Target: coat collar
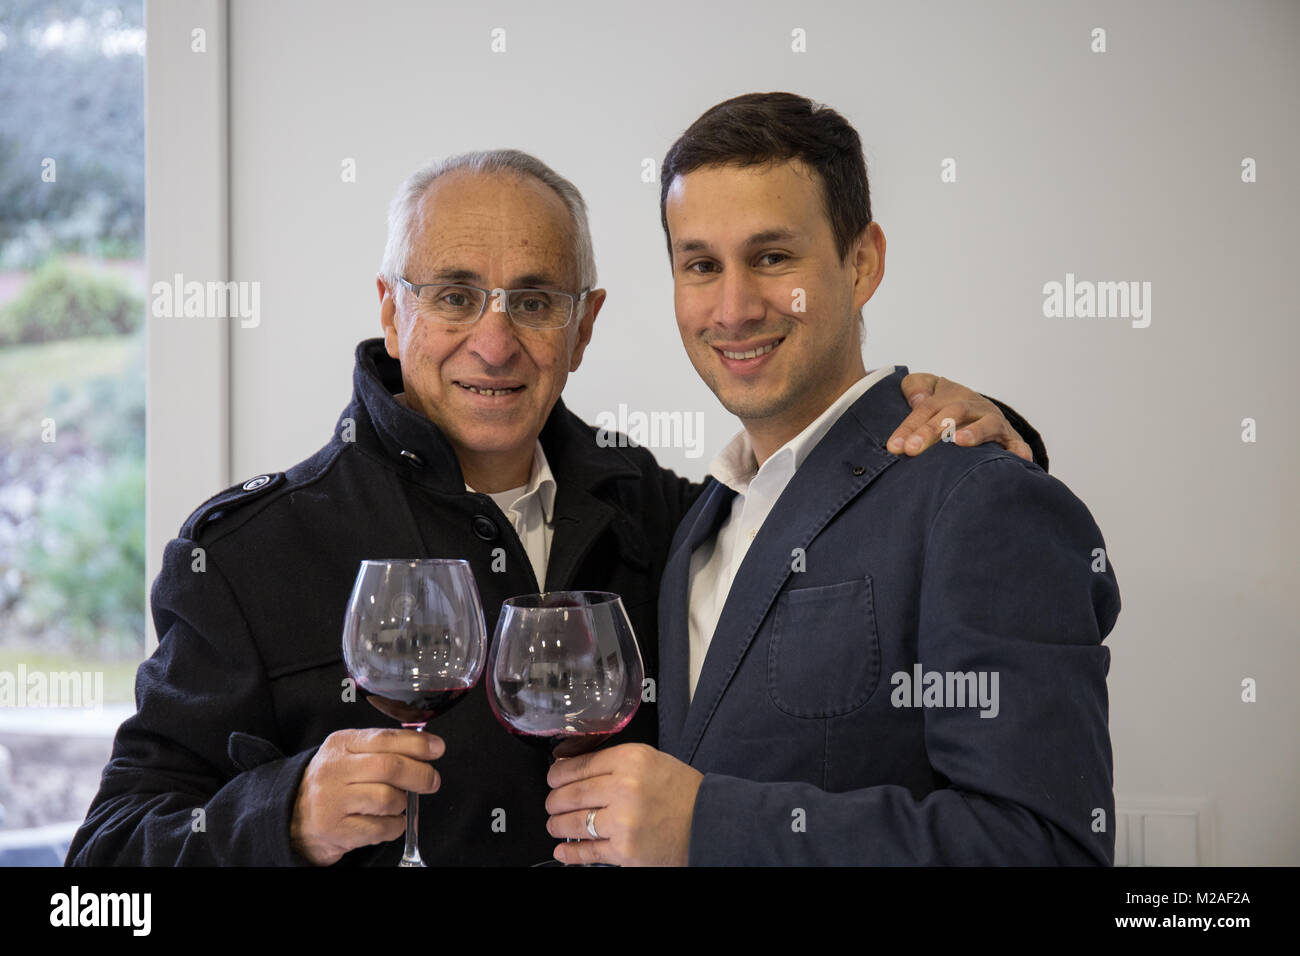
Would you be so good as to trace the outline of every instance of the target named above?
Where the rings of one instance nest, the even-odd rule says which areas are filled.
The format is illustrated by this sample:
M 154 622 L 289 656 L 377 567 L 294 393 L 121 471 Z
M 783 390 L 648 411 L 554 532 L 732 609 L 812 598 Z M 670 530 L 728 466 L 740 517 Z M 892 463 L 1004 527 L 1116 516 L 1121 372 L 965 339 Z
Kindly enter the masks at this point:
M 662 687 L 659 704 L 661 749 L 689 763 L 725 691 L 792 572 L 792 550 L 798 548 L 808 549 L 819 533 L 881 473 L 898 459 L 886 450 L 885 441 L 910 410 L 901 393 L 901 381 L 909 372 L 901 366 L 860 397 L 835 423 L 795 473 L 741 563 L 712 638 L 693 699 L 689 699 L 687 671 L 689 650 L 689 570 L 693 548 L 718 528 L 735 493 L 711 479 L 677 537 L 666 567 L 660 605 Z
M 596 430 L 572 414 L 558 398 L 538 437 L 556 485 L 551 514 L 555 532 L 548 561 L 547 581 L 538 584 L 548 588 L 567 586 L 599 536 L 610 526 L 619 540 L 620 559 L 637 567 L 648 568 L 644 538 L 636 517 L 619 504 L 618 493 L 607 487 L 616 480 L 641 477 L 642 471 L 623 448 L 599 446 Z M 434 422 L 397 401 L 395 395 L 404 390 L 400 364 L 388 355 L 382 338 L 361 341 L 356 350 L 353 401 L 340 420 L 336 441 L 350 418 L 355 430 L 355 440 L 421 485 L 450 496 L 468 496 L 459 462 L 449 441 Z
M 383 456 L 404 468 L 415 468 L 427 482 L 442 492 L 464 492 L 464 477 L 452 446 L 438 426 L 428 418 L 398 402 L 395 396 L 404 390 L 400 363 L 388 355 L 382 338 L 363 340 L 356 348 L 353 403 L 340 419 L 339 434 L 349 416 L 363 415 L 352 418 L 359 433 L 365 432 Z M 562 399 L 557 399 L 539 437 L 558 489 L 570 483 L 589 490 L 613 479 L 638 476 L 640 471 L 620 449 L 597 447 L 595 430 L 567 409 Z

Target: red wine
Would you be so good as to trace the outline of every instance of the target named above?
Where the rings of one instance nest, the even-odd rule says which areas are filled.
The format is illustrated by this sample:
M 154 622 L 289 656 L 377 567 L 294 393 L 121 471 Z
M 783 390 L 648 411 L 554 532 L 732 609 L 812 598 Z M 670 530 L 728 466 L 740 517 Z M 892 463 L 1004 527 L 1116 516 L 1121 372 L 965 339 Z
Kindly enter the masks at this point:
M 404 685 L 389 685 L 382 682 L 370 682 L 363 687 L 371 693 L 367 699 L 379 711 L 405 725 L 420 725 L 446 712 L 460 700 L 470 688 L 462 685 L 444 689 L 416 690 Z
M 613 735 L 614 731 L 586 733 L 574 733 L 556 732 L 548 734 L 535 734 L 525 733 L 507 725 L 507 730 L 524 742 L 549 752 L 556 757 L 572 757 L 587 753 L 596 749 Z

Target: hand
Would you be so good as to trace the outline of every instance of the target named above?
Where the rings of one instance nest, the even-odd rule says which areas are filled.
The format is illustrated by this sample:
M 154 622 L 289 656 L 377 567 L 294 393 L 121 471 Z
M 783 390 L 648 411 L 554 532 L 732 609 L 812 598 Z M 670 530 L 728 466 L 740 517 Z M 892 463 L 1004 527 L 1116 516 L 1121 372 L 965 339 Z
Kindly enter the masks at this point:
M 887 450 L 894 454 L 918 455 L 941 439 L 946 427 L 957 431 L 951 434 L 956 445 L 973 446 L 992 441 L 1028 461 L 1033 461 L 1032 450 L 1019 434 L 1013 429 L 996 404 L 962 385 L 928 373 L 911 373 L 902 380 L 901 387 L 913 410 L 898 427 L 887 442 Z
M 309 763 L 300 782 L 290 825 L 290 843 L 296 852 L 317 866 L 330 865 L 354 848 L 398 839 L 405 832 L 406 791 L 433 793 L 440 785 L 439 775 L 428 762 L 445 754 L 444 740 L 432 734 L 406 729 L 351 729 L 331 733 Z
M 580 838 L 582 842 L 558 844 L 554 858 L 564 863 L 608 863 L 622 865 L 686 866 L 688 859 L 691 823 L 696 795 L 704 775 L 670 756 L 644 744 L 622 744 L 582 756 L 556 760 L 548 774 L 548 783 L 553 789 L 545 804 L 550 815 L 547 831 L 557 838 Z M 591 839 L 586 827 L 588 810 L 597 809 L 594 823 L 601 840 Z

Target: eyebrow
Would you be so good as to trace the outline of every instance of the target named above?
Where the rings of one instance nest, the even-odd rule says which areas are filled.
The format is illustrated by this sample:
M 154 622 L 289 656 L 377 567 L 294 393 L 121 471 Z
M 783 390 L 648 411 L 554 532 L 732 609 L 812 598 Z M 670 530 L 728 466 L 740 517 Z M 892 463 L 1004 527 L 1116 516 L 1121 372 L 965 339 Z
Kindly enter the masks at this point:
M 481 274 L 469 269 L 453 269 L 438 270 L 424 284 L 442 283 L 463 284 L 481 284 L 483 280 Z M 513 278 L 507 287 L 512 289 L 535 288 L 561 289 L 563 284 L 550 273 L 529 273 Z
M 803 238 L 802 234 L 794 230 L 786 228 L 776 228 L 762 231 L 751 235 L 743 243 L 747 248 L 772 242 L 796 241 Z M 685 239 L 674 243 L 674 252 L 692 252 L 709 250 L 712 246 L 707 241 L 699 239 Z

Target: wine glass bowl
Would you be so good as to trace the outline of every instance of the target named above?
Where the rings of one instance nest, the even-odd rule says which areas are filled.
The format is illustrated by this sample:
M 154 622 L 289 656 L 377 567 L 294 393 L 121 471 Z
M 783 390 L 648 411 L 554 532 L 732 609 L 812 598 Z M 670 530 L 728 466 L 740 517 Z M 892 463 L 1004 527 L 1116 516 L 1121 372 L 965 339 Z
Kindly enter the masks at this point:
M 592 749 L 628 724 L 640 704 L 644 671 L 636 638 L 619 595 L 607 591 L 559 591 L 513 597 L 503 603 L 487 663 L 488 699 L 497 718 L 510 733 L 553 747 L 555 756 L 571 756 Z

